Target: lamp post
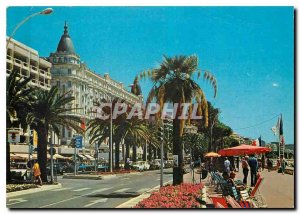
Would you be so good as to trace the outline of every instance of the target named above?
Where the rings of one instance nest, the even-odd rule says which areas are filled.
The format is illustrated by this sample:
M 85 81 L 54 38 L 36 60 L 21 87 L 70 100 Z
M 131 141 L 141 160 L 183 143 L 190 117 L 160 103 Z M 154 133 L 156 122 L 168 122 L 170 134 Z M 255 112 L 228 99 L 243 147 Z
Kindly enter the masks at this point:
M 112 124 L 113 126 L 112 121 L 113 123 L 112 118 L 113 111 L 112 106 L 112 96 L 109 96 L 109 94 L 107 91 L 106 93 L 104 92 L 109 99 L 110 104 L 111 102 L 110 117 L 110 124 L 109 131 L 110 129 L 109 144 L 109 168 L 110 172 L 113 172 L 113 151 L 112 134 Z M 105 80 L 106 86 L 107 87 L 108 85 L 107 80 Z M 104 74 L 107 75 L 109 74 Z
M 32 14 L 21 21 L 14 29 L 12 33 L 8 39 L 7 43 L 6 48 L 7 49 L 10 42 L 12 38 L 18 29 L 25 23 L 30 19 L 34 17 L 34 16 L 41 15 L 47 15 L 52 13 L 53 11 L 53 9 L 51 8 L 47 8 L 39 12 Z

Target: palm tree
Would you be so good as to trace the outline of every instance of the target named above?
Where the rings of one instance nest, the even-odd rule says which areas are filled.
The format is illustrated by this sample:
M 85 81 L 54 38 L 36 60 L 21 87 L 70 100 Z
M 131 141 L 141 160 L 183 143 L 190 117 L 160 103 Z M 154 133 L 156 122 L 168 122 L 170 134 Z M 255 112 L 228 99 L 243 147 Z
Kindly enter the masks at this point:
M 146 141 L 151 135 L 149 131 L 145 120 L 138 119 L 138 117 L 134 117 L 130 119 L 126 119 L 128 115 L 131 110 L 130 106 L 128 106 L 127 111 L 119 115 L 113 120 L 113 124 L 114 140 L 116 150 L 115 151 L 115 168 L 119 170 L 119 152 L 120 142 L 125 141 L 126 149 L 125 161 L 129 156 L 129 145 L 142 145 L 139 143 Z M 96 142 L 94 141 L 100 142 L 104 141 L 108 136 L 109 138 L 109 133 L 107 127 L 109 127 L 110 115 L 110 107 L 107 106 L 102 109 L 104 114 L 109 117 L 105 119 L 101 118 L 96 118 L 92 120 L 88 123 L 88 130 L 90 130 L 91 138 L 90 143 Z M 114 109 L 118 103 L 123 105 L 124 101 L 116 99 L 112 100 L 112 109 Z M 128 169 L 128 167 L 126 164 L 125 168 Z M 96 104 L 96 105 L 100 106 L 100 103 Z M 106 102 L 104 99 L 102 102 Z
M 37 148 L 38 156 L 38 160 L 41 170 L 41 176 L 43 181 L 47 181 L 46 163 L 47 161 L 47 153 L 48 135 L 50 128 L 59 136 L 60 132 L 59 126 L 65 126 L 70 127 L 79 133 L 84 132 L 80 126 L 81 122 L 81 118 L 73 115 L 68 114 L 71 111 L 76 109 L 68 107 L 72 102 L 75 98 L 70 95 L 70 91 L 60 95 L 57 87 L 53 87 L 48 91 L 40 91 L 36 94 L 37 100 L 32 106 L 33 110 L 31 114 L 32 127 L 37 131 L 38 135 L 38 144 Z
M 31 107 L 32 102 L 34 101 L 34 97 L 32 95 L 35 90 L 27 84 L 31 81 L 31 78 L 21 78 L 17 71 L 13 71 L 7 79 L 6 88 L 6 125 L 7 129 L 13 127 L 17 127 L 21 123 L 22 127 L 27 127 L 27 114 Z M 10 167 L 10 146 L 8 142 L 6 144 L 6 174 L 7 182 L 11 182 Z M 7 136 L 8 131 L 5 135 Z
M 198 57 L 193 55 L 191 56 L 176 56 L 172 58 L 164 56 L 163 61 L 158 68 L 151 70 L 147 72 L 145 71 L 138 76 L 145 79 L 148 75 L 153 83 L 153 86 L 148 96 L 147 103 L 151 103 L 154 99 L 160 106 L 161 110 L 157 115 L 157 117 L 161 116 L 163 105 L 165 103 L 172 103 L 170 104 L 178 103 L 179 105 L 183 103 L 192 103 L 196 101 L 198 104 L 197 112 L 198 116 L 203 115 L 205 127 L 208 125 L 208 114 L 207 101 L 204 92 L 193 78 L 193 74 L 197 74 L 197 79 L 199 79 L 201 72 L 198 68 Z M 173 168 L 173 186 L 183 182 L 183 154 L 182 141 L 181 139 L 185 125 L 186 119 L 178 119 L 182 112 L 182 108 L 178 108 L 174 115 L 173 124 L 173 155 L 178 155 L 179 166 Z M 217 90 L 217 82 L 213 75 L 209 71 L 204 71 L 204 79 L 209 81 L 214 89 L 214 97 L 216 96 Z M 192 106 L 189 107 L 187 123 L 190 124 L 190 115 Z

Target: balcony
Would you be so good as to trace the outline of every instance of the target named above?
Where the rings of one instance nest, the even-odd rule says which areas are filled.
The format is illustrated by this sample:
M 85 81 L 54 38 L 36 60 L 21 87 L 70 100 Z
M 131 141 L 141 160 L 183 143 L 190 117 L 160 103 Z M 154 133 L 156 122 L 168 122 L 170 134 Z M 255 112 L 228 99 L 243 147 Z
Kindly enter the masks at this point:
M 12 56 L 8 55 L 7 56 L 7 60 L 11 62 L 12 62 Z
M 31 71 L 32 72 L 38 74 L 38 68 L 32 65 L 30 65 Z

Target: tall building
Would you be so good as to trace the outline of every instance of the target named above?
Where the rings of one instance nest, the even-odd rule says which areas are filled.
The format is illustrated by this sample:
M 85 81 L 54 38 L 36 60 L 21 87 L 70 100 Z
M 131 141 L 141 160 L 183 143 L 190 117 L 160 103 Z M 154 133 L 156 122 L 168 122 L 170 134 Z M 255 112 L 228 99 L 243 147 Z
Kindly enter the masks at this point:
M 69 34 L 67 24 L 65 23 L 63 34 L 58 44 L 56 52 L 49 54 L 48 61 L 52 63 L 51 73 L 52 77 L 51 84 L 54 86 L 58 86 L 61 92 L 71 91 L 70 96 L 74 96 L 75 100 L 70 107 L 78 109 L 68 113 L 74 115 L 75 115 L 87 121 L 95 117 L 91 113 L 95 102 L 99 101 L 104 98 L 106 99 L 115 97 L 120 98 L 128 103 L 133 104 L 138 102 L 142 102 L 142 96 L 137 96 L 126 90 L 122 82 L 118 82 L 110 78 L 109 74 L 100 75 L 91 70 L 80 60 L 80 56 L 76 52 L 73 43 Z M 67 127 L 62 127 L 61 136 L 59 144 L 64 145 L 68 145 L 75 132 L 71 129 Z M 84 140 L 86 145 L 89 141 L 90 135 L 87 133 Z
M 44 90 L 50 90 L 51 86 L 51 75 L 50 73 L 51 63 L 40 57 L 39 56 L 38 51 L 35 50 L 13 39 L 12 38 L 9 42 L 6 54 L 6 76 L 9 76 L 12 71 L 17 71 L 20 77 L 33 77 L 29 84 L 32 86 L 37 87 Z M 8 43 L 8 36 L 7 41 Z

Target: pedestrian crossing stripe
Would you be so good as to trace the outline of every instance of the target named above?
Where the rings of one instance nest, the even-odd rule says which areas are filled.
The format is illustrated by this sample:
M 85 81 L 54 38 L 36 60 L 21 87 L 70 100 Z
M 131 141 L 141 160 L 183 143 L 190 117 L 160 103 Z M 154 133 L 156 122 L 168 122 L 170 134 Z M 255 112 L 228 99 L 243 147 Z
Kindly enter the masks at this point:
M 83 188 L 79 189 L 73 190 L 75 192 L 79 192 L 91 189 L 92 188 Z
M 121 189 L 114 191 L 114 193 L 119 193 L 124 192 L 130 189 L 131 188 L 125 188 Z

